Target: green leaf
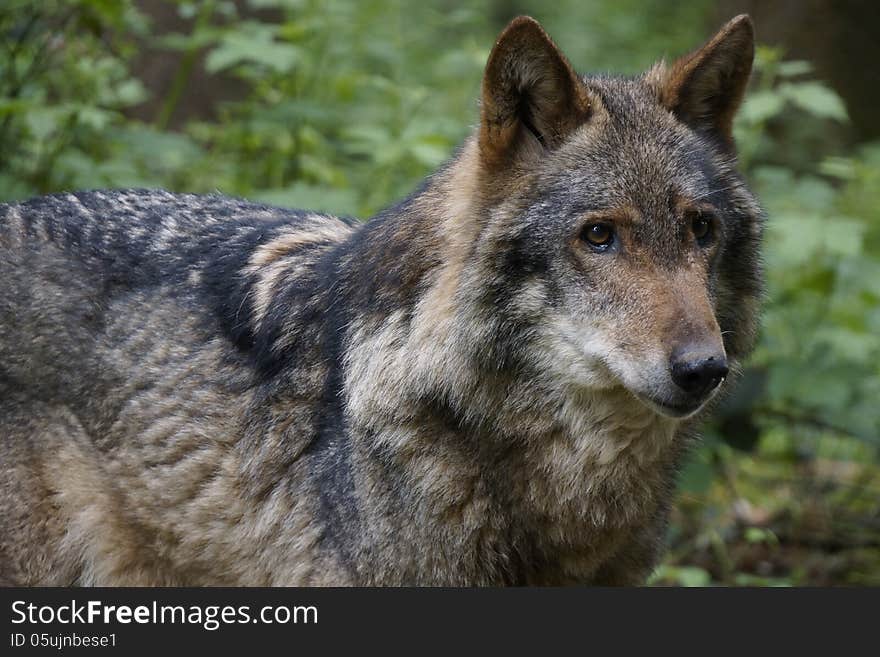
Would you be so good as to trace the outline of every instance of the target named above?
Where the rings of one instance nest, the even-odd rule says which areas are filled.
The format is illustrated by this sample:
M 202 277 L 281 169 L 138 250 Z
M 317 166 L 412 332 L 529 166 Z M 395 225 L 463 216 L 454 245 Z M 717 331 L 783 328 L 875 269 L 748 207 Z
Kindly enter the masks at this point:
M 162 49 L 185 52 L 193 50 L 198 50 L 210 46 L 218 40 L 218 31 L 211 29 L 202 29 L 191 34 L 171 33 L 162 35 L 154 39 L 154 43 Z
M 115 91 L 118 102 L 126 106 L 138 104 L 146 100 L 148 94 L 144 86 L 139 79 L 131 78 L 122 82 L 116 86 Z
M 779 86 L 779 92 L 794 104 L 809 113 L 820 118 L 827 118 L 842 121 L 848 121 L 848 116 L 844 103 L 838 94 L 828 87 L 821 83 L 813 81 L 800 83 L 785 83 Z
M 813 67 L 811 63 L 803 60 L 791 60 L 789 61 L 781 62 L 777 68 L 777 74 L 781 77 L 794 77 L 811 73 L 813 71 Z
M 665 564 L 658 567 L 651 579 L 651 583 L 664 583 L 688 587 L 705 587 L 711 585 L 712 581 L 711 576 L 706 570 L 695 566 L 674 566 Z
M 98 131 L 105 129 L 109 123 L 110 124 L 114 117 L 113 113 L 90 106 L 83 106 L 78 111 L 76 117 L 79 124 L 87 126 Z
M 449 150 L 445 145 L 441 145 L 429 140 L 424 140 L 410 144 L 409 151 L 417 161 L 427 167 L 435 167 L 442 163 L 448 156 Z
M 747 527 L 744 533 L 744 537 L 747 542 L 754 544 L 762 544 L 777 545 L 779 542 L 778 538 L 771 529 L 756 527 Z
M 274 9 L 278 8 L 285 9 L 301 9 L 305 4 L 305 0 L 248 0 L 246 4 L 255 9 Z
M 771 216 L 768 226 L 768 250 L 772 255 L 777 265 L 789 268 L 808 262 L 825 248 L 825 234 L 823 229 L 826 225 L 822 218 L 805 216 L 798 214 L 789 215 L 785 214 L 776 214 Z
M 215 73 L 242 63 L 252 63 L 263 66 L 279 73 L 290 72 L 301 58 L 301 51 L 299 47 L 292 44 L 274 41 L 275 30 L 268 26 L 250 23 L 237 30 L 225 34 L 217 47 L 210 51 L 205 61 L 205 67 L 208 72 Z
M 28 112 L 25 118 L 29 130 L 31 135 L 37 142 L 41 142 L 49 138 L 59 127 L 70 113 L 66 110 L 58 107 L 44 107 L 42 108 L 34 108 Z
M 843 180 L 850 180 L 854 179 L 857 173 L 856 165 L 851 158 L 843 157 L 829 157 L 820 164 L 820 171 L 825 175 Z
M 835 358 L 856 363 L 865 362 L 880 349 L 880 337 L 873 334 L 850 330 L 841 326 L 826 326 L 817 328 L 814 338 L 816 342 L 821 343 L 834 354 Z
M 336 215 L 353 216 L 357 209 L 357 198 L 353 190 L 347 189 L 337 189 L 298 182 L 290 187 L 278 189 L 270 189 L 258 190 L 253 194 L 254 198 L 264 202 L 285 207 L 328 212 Z
M 754 124 L 764 122 L 780 114 L 784 108 L 785 104 L 785 98 L 780 94 L 771 90 L 757 91 L 747 97 L 740 111 L 740 119 L 748 123 Z

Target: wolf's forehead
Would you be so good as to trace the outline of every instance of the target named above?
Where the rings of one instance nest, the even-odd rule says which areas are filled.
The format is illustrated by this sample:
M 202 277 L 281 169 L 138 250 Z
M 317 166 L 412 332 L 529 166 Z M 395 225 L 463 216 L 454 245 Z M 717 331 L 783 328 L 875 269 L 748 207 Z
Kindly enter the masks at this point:
M 616 157 L 584 158 L 578 166 L 572 166 L 559 173 L 559 187 L 563 197 L 567 197 L 570 204 L 586 210 L 603 210 L 627 207 L 648 213 L 662 212 L 681 202 L 696 201 L 712 196 L 712 190 L 723 185 L 711 171 L 712 164 L 707 160 L 699 161 L 677 162 L 665 152 L 653 152 L 647 143 L 636 152 L 628 155 L 617 149 Z
M 593 125 L 587 125 L 575 134 L 566 146 L 560 166 L 555 173 L 580 201 L 593 205 L 630 204 L 648 209 L 670 196 L 697 197 L 709 194 L 717 182 L 719 171 L 710 146 L 678 121 L 660 105 L 646 87 L 637 81 L 604 81 L 602 93 L 598 94 L 603 106 Z

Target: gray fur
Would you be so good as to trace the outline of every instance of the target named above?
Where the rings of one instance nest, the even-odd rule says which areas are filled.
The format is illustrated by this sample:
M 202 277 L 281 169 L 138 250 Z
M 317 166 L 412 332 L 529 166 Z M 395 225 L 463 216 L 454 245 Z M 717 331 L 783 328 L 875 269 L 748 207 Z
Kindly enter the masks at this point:
M 141 190 L 60 194 L 0 208 L 0 583 L 26 585 L 370 585 L 637 584 L 645 581 L 660 553 L 676 472 L 706 402 L 684 417 L 663 409 L 680 398 L 667 372 L 670 352 L 682 339 L 716 338 L 734 367 L 752 348 L 760 293 L 761 211 L 734 168 L 735 158 L 725 139 L 683 121 L 668 98 L 690 79 L 655 69 L 639 79 L 567 77 L 567 65 L 537 25 L 519 18 L 500 39 L 497 57 L 520 57 L 502 66 L 503 86 L 487 75 L 483 101 L 499 108 L 446 166 L 410 198 L 362 225 L 321 214 L 267 207 L 235 199 Z M 551 60 L 553 84 L 541 86 L 535 111 L 550 112 L 559 96 L 569 104 L 545 117 L 509 117 L 501 113 L 524 105 L 502 95 L 521 93 Z M 710 247 L 697 247 L 679 207 L 711 203 L 720 231 Z M 585 222 L 605 215 L 620 233 L 612 251 L 594 254 L 578 236 Z M 743 21 L 724 29 L 741 36 Z

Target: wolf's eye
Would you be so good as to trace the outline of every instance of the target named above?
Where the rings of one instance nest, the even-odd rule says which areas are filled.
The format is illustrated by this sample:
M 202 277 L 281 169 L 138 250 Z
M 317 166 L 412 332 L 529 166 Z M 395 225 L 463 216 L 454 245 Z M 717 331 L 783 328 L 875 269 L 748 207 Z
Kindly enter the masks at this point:
M 600 251 L 604 251 L 613 243 L 614 237 L 613 229 L 608 224 L 602 223 L 593 223 L 585 226 L 581 233 L 581 238 L 589 244 L 593 248 Z
M 694 236 L 699 243 L 704 244 L 711 239 L 713 231 L 712 216 L 707 214 L 695 212 L 691 219 L 691 226 Z

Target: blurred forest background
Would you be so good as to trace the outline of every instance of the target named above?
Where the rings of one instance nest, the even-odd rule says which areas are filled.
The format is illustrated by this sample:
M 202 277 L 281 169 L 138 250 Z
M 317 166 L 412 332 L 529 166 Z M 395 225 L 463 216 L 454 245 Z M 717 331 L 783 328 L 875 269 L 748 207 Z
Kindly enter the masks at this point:
M 682 476 L 666 560 L 652 579 L 658 585 L 880 585 L 880 100 L 880 12 L 873 2 L 819 0 L 764 2 L 737 0 L 558 0 L 422 1 L 384 0 L 201 0 L 196 2 L 87 0 L 2 0 L 0 10 L 0 201 L 75 188 L 139 186 L 195 192 L 220 191 L 282 205 L 320 209 L 364 218 L 405 195 L 446 158 L 475 123 L 481 70 L 497 33 L 512 16 L 524 13 L 538 17 L 579 70 L 638 73 L 662 55 L 670 59 L 697 46 L 733 15 L 748 10 L 756 22 L 760 46 L 751 90 L 736 125 L 742 167 L 768 210 L 768 295 L 760 344 L 735 395 L 724 406 Z

